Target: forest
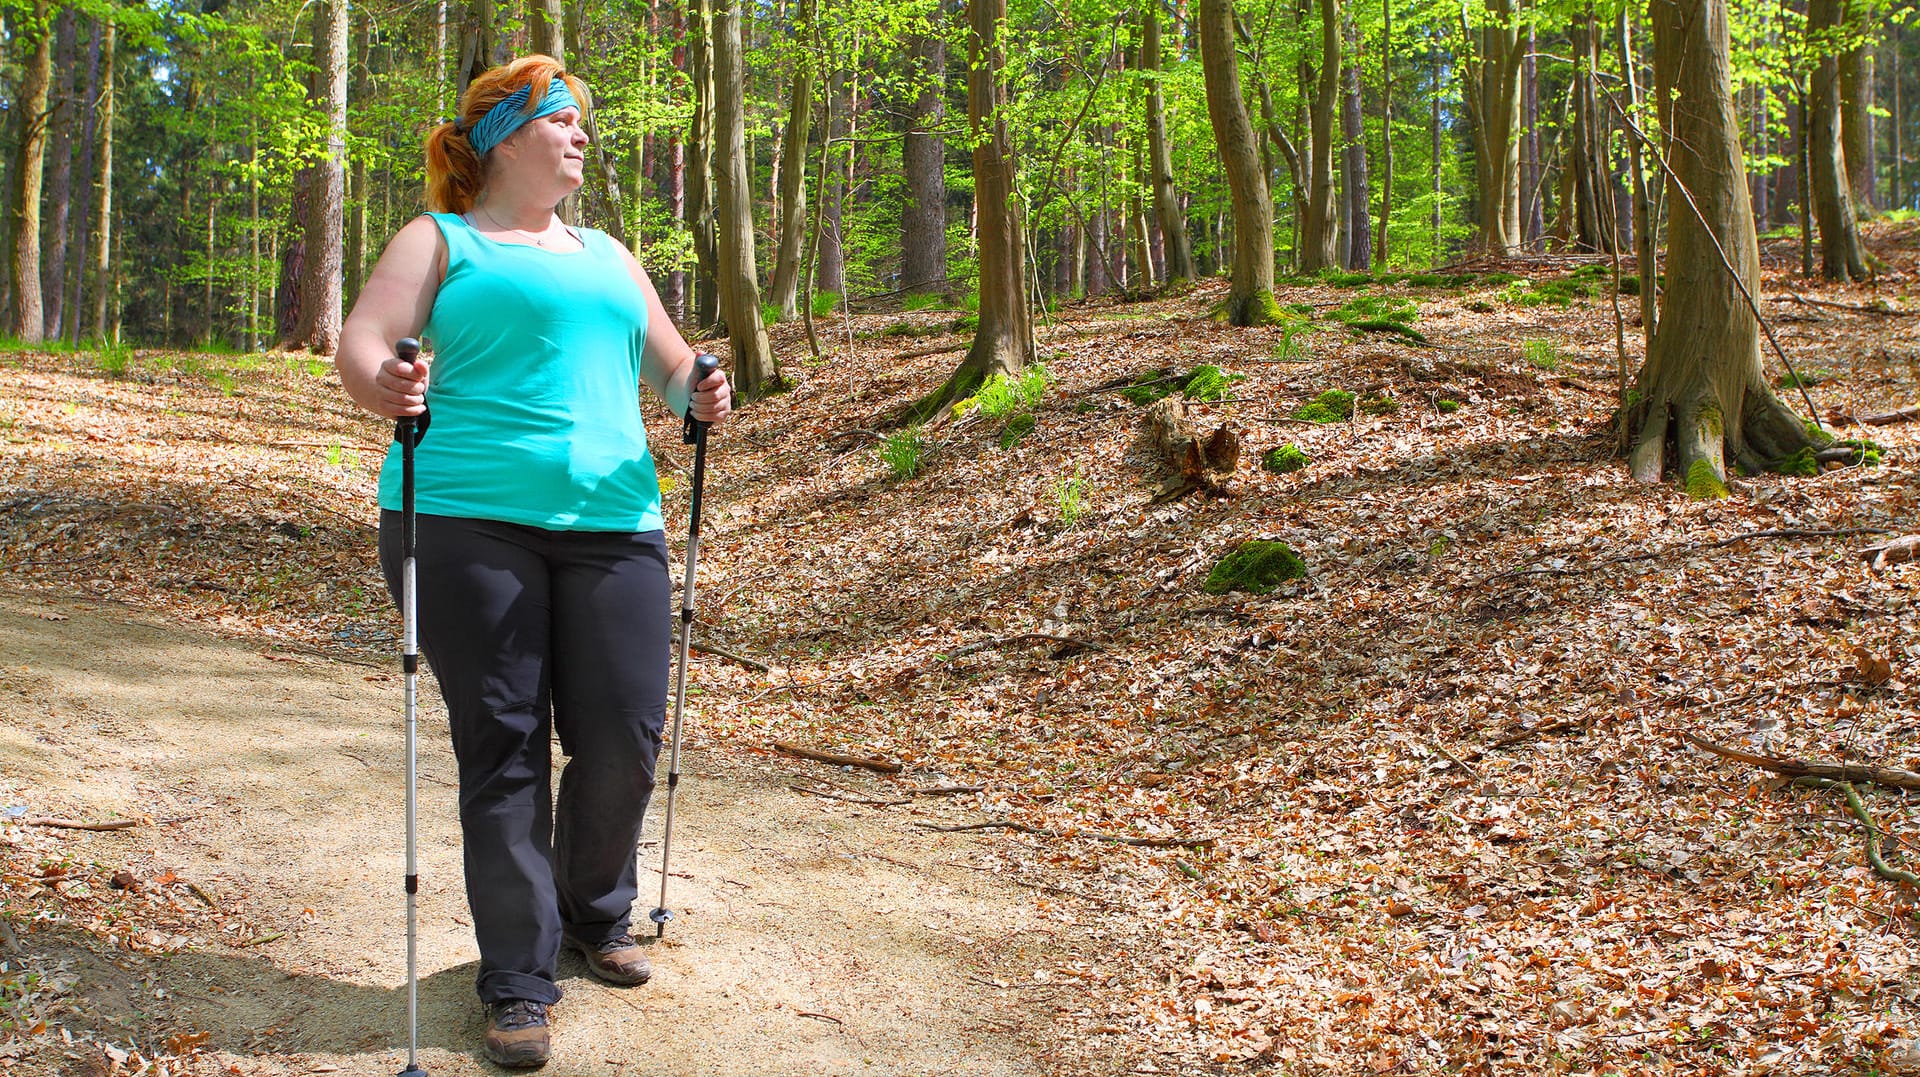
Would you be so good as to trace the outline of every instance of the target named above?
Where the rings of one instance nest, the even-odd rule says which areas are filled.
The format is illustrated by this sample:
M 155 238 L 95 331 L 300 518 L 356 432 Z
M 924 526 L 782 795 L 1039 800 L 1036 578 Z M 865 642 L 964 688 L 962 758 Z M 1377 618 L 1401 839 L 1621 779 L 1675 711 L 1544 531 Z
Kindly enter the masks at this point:
M 674 886 L 682 911 L 639 992 L 605 992 L 569 956 L 550 1072 L 569 1074 L 1918 1074 L 1920 526 L 1920 168 L 1908 162 L 1920 53 L 1910 6 L 1866 0 L 1292 0 L 895 0 L 649 3 L 0 0 L 0 247 L 0 1075 L 191 1077 L 397 1071 L 409 1054 L 401 882 L 400 621 L 376 565 L 376 480 L 394 430 L 350 402 L 329 356 L 385 242 L 424 208 L 422 139 L 489 66 L 538 51 L 589 85 L 587 182 L 560 212 L 628 247 L 691 342 L 722 356 L 739 396 L 709 450 Z M 428 690 L 420 760 L 421 1056 L 434 1075 L 484 1075 L 448 725 Z M 667 407 L 643 396 L 677 579 L 696 466 Z M 660 883 L 657 811 L 640 841 L 641 889 Z

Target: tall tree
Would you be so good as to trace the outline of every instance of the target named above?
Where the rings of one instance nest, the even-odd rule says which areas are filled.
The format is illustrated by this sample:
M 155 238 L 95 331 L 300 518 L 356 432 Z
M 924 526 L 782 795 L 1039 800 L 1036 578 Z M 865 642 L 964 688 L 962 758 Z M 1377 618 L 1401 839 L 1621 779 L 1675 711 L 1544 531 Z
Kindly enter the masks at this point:
M 1771 389 L 1762 372 L 1758 321 L 1748 300 L 1761 286 L 1758 246 L 1745 179 L 1746 171 L 1730 84 L 1730 53 L 1725 0 L 1650 0 L 1655 44 L 1655 71 L 1661 126 L 1674 148 L 1665 168 L 1670 216 L 1665 302 L 1648 356 L 1630 396 L 1632 426 L 1638 435 L 1631 452 L 1631 472 L 1641 481 L 1658 481 L 1671 450 L 1688 491 L 1699 498 L 1723 495 L 1730 458 L 1755 471 L 1805 448 L 1813 441 L 1802 422 Z
M 903 217 L 902 288 L 909 292 L 943 293 L 948 290 L 947 273 L 945 154 L 944 143 L 946 42 L 938 24 L 944 12 L 937 5 L 929 16 L 935 24 L 910 36 L 908 47 L 915 79 L 903 145 L 903 170 L 907 188 L 907 203 Z
M 1374 259 L 1384 270 L 1388 263 L 1388 228 L 1391 217 L 1394 157 L 1392 136 L 1393 118 L 1392 102 L 1394 89 L 1392 67 L 1393 31 L 1393 0 L 1382 0 L 1383 31 L 1381 48 L 1382 88 L 1382 157 L 1381 204 Z
M 1809 47 L 1819 58 L 1809 80 L 1807 161 L 1814 213 L 1819 225 L 1822 273 L 1827 279 L 1843 281 L 1867 279 L 1864 252 L 1859 240 L 1842 143 L 1838 43 L 1845 30 L 1841 0 L 1808 0 L 1806 32 Z
M 285 349 L 305 348 L 322 355 L 332 354 L 338 345 L 342 319 L 342 289 L 345 165 L 345 134 L 347 118 L 347 52 L 349 25 L 347 0 L 319 0 L 315 5 L 316 100 L 328 125 L 326 155 L 313 166 L 305 233 L 305 252 L 293 331 L 281 344 Z
M 770 290 L 783 320 L 797 317 L 798 282 L 803 243 L 806 233 L 806 210 L 805 179 L 808 146 L 810 140 L 813 88 L 811 49 L 793 64 L 788 119 L 782 138 L 778 198 L 778 246 Z
M 497 45 L 493 0 L 468 0 L 461 24 L 460 60 L 456 75 L 455 109 L 464 97 L 467 85 L 494 64 Z
M 65 281 L 70 241 L 69 232 L 75 136 L 78 119 L 75 54 L 76 14 L 72 7 L 64 7 L 57 20 L 53 73 L 50 146 L 48 163 L 44 269 L 42 289 L 45 337 L 59 340 L 64 330 Z
M 1140 65 L 1147 75 L 1146 120 L 1154 213 L 1160 229 L 1165 255 L 1165 276 L 1170 281 L 1191 281 L 1197 276 L 1185 219 L 1174 184 L 1171 150 L 1167 132 L 1166 113 L 1160 75 L 1163 49 L 1159 21 L 1159 0 L 1145 0 L 1142 16 L 1144 30 Z
M 1202 0 L 1197 18 L 1209 115 L 1232 195 L 1234 235 L 1234 255 L 1230 291 L 1223 314 L 1234 325 L 1266 324 L 1278 318 L 1278 307 L 1272 295 L 1274 279 L 1271 196 L 1241 89 L 1232 0 Z M 1335 6 L 1334 0 L 1320 0 L 1325 6 Z
M 1371 264 L 1370 197 L 1359 58 L 1359 36 L 1348 19 L 1345 35 L 1349 45 L 1348 63 L 1344 64 L 1342 104 L 1342 131 L 1344 142 L 1342 157 L 1342 192 L 1346 202 L 1344 217 L 1347 223 L 1344 264 L 1347 269 L 1367 270 Z
M 1486 0 L 1481 24 L 1472 30 L 1473 51 L 1464 61 L 1468 85 L 1463 96 L 1473 128 L 1481 247 L 1489 254 L 1509 254 L 1519 246 L 1523 237 L 1520 210 L 1520 141 L 1518 134 L 1521 101 L 1519 73 L 1526 51 L 1522 46 L 1522 18 L 1517 0 Z
M 11 300 L 9 306 L 9 332 L 25 343 L 43 340 L 45 329 L 41 287 L 41 197 L 48 128 L 48 106 L 51 78 L 53 37 L 48 0 L 35 0 L 31 10 L 20 14 L 16 29 L 27 51 L 17 103 L 20 110 L 20 144 L 14 160 L 9 239 L 9 262 L 11 273 Z
M 1335 212 L 1333 202 L 1332 160 L 1333 154 L 1333 126 L 1340 79 L 1342 18 L 1340 0 L 1317 0 L 1321 18 L 1321 63 L 1310 112 L 1310 143 L 1305 212 L 1302 221 L 1297 265 L 1302 272 L 1313 272 L 1336 264 Z M 1212 95 L 1209 83 L 1210 112 Z
M 1872 217 L 1876 203 L 1875 40 L 1877 26 L 1873 25 L 1871 4 L 1856 1 L 1849 4 L 1851 17 L 1849 21 L 1857 38 L 1840 58 L 1841 120 L 1842 142 L 1849 178 L 1849 190 L 1855 214 L 1862 219 Z
M 83 120 L 79 138 L 80 158 L 77 170 L 78 182 L 83 185 L 91 181 L 95 155 L 97 110 L 94 106 L 100 97 L 102 34 L 102 19 L 89 19 L 91 25 L 87 65 L 76 103 Z M 84 188 L 77 197 L 78 211 L 74 224 L 68 278 L 64 285 L 67 296 L 65 305 L 69 339 L 77 345 L 81 340 L 86 319 L 82 307 L 90 238 L 92 197 Z
M 99 95 L 94 106 L 96 166 L 93 179 L 94 285 L 93 336 L 102 342 L 108 339 L 110 301 L 116 288 L 111 255 L 115 231 L 112 213 L 113 161 L 113 133 L 116 101 L 115 86 L 117 24 L 109 17 L 104 17 L 100 49 L 101 62 Z
M 564 66 L 567 62 L 564 34 L 565 15 L 561 0 L 526 0 L 526 21 L 529 31 L 531 51 L 551 56 Z
M 714 9 L 712 50 L 715 94 L 715 127 L 717 156 L 715 213 L 720 236 L 718 256 L 723 312 L 733 352 L 733 382 L 743 399 L 751 401 L 778 384 L 780 376 L 761 313 L 745 136 L 745 70 L 741 7 L 745 0 L 720 0 Z

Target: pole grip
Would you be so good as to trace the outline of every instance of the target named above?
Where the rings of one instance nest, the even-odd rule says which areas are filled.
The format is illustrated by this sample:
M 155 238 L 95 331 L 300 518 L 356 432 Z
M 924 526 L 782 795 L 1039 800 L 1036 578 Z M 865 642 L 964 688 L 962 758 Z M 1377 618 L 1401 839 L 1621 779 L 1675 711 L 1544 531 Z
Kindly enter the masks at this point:
M 425 436 L 430 420 L 430 414 L 423 410 L 420 415 L 402 417 L 396 420 L 394 440 L 406 449 L 416 446 Z M 411 366 L 417 359 L 421 345 L 418 339 L 406 336 L 395 344 L 395 357 Z
M 693 390 L 719 368 L 720 361 L 718 357 L 708 353 L 699 353 L 694 356 L 694 369 L 688 380 L 689 398 L 688 407 L 683 426 L 683 443 L 690 445 L 697 444 L 709 423 L 693 418 L 691 395 Z

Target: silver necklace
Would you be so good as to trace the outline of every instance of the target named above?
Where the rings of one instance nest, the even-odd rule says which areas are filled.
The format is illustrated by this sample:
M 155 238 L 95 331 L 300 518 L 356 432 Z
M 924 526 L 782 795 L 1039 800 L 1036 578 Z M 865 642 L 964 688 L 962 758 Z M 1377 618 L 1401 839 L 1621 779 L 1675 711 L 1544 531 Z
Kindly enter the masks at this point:
M 548 245 L 547 238 L 548 234 L 551 230 L 551 225 L 541 233 L 537 234 L 531 233 L 513 226 L 506 225 L 484 208 L 476 205 L 476 209 L 487 217 L 496 227 L 515 232 L 530 240 L 536 245 L 544 248 Z

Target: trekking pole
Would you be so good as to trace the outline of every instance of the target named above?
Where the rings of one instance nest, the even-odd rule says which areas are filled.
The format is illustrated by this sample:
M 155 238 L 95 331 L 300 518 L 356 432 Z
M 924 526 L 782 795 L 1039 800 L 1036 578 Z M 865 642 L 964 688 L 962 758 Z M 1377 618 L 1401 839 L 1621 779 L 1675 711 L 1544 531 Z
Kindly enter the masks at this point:
M 417 716 L 418 631 L 415 550 L 415 491 L 414 450 L 425 431 L 424 417 L 403 416 L 396 421 L 395 437 L 402 450 L 402 587 L 404 700 L 406 773 L 405 778 L 405 876 L 409 1046 L 408 1065 L 397 1077 L 427 1077 L 417 1058 L 418 1029 L 416 904 L 418 888 L 416 831 L 417 827 L 416 742 Z M 417 361 L 420 343 L 410 336 L 396 343 L 396 358 L 411 365 Z
M 675 916 L 667 907 L 667 887 L 675 793 L 678 781 L 686 676 L 693 622 L 699 527 L 708 423 L 693 418 L 691 398 L 683 427 L 683 443 L 696 446 L 690 505 L 689 534 L 686 548 L 677 663 L 674 692 L 674 708 L 666 802 L 663 830 L 659 905 L 650 912 L 649 918 L 656 926 L 656 940 L 663 937 L 666 924 Z M 690 391 L 718 369 L 719 358 L 703 353 L 695 356 L 694 372 L 690 376 Z

